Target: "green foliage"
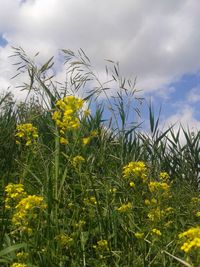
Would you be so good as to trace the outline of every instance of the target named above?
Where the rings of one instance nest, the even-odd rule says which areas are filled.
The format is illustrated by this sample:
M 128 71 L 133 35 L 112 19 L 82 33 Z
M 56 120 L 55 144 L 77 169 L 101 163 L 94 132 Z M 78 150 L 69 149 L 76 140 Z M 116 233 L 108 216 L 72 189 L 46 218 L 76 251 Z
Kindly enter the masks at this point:
M 81 49 L 77 54 L 69 50 L 63 50 L 67 72 L 69 77 L 68 83 L 57 88 L 53 76 L 47 76 L 53 65 L 53 57 L 41 66 L 36 61 L 29 58 L 21 48 L 15 48 L 15 55 L 18 59 L 18 72 L 27 72 L 31 83 L 23 85 L 23 90 L 28 90 L 28 96 L 34 94 L 29 101 L 16 105 L 9 94 L 2 96 L 1 100 L 0 127 L 1 134 L 0 153 L 1 186 L 0 191 L 0 260 L 1 266 L 10 266 L 14 263 L 22 263 L 26 266 L 138 266 L 199 266 L 200 262 L 198 245 L 186 253 L 181 247 L 185 243 L 191 245 L 192 240 L 180 240 L 179 234 L 193 227 L 198 229 L 200 213 L 199 176 L 199 165 L 200 133 L 192 133 L 182 127 L 176 132 L 173 127 L 160 131 L 159 126 L 159 118 L 155 118 L 152 106 L 149 107 L 150 134 L 141 131 L 138 119 L 140 105 L 142 100 L 135 89 L 135 83 L 120 76 L 119 64 L 109 61 L 110 67 L 106 67 L 106 72 L 115 84 L 116 91 L 110 96 L 113 89 L 109 87 L 109 82 L 101 83 L 88 58 Z M 83 96 L 86 107 L 91 108 L 91 113 L 80 117 L 80 124 L 73 129 L 58 126 L 65 119 L 60 117 L 58 121 L 52 119 L 54 112 L 63 106 L 56 101 L 70 95 Z M 29 123 L 36 127 L 38 132 L 37 142 L 32 142 L 30 146 L 23 143 L 16 144 L 16 126 L 25 123 Z M 6 187 L 9 183 L 23 183 L 26 197 L 15 192 L 10 193 L 9 198 L 10 208 L 6 207 L 8 195 Z M 180 136 L 182 132 L 186 142 L 181 143 Z M 67 140 L 66 144 L 61 143 L 61 137 Z M 74 122 L 78 115 L 73 110 Z M 68 107 L 67 114 L 72 114 Z

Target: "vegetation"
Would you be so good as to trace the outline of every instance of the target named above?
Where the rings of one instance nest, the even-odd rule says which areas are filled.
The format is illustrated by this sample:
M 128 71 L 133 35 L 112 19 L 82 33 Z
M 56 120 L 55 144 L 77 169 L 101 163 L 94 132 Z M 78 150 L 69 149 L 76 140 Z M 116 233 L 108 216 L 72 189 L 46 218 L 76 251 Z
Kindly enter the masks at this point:
M 14 55 L 17 59 L 18 74 L 27 72 L 31 83 L 24 83 L 22 89 L 27 91 L 27 102 L 15 104 L 10 93 L 4 94 L 1 99 L 0 128 L 1 133 L 0 148 L 0 266 L 24 267 L 29 266 L 53 267 L 78 266 L 132 266 L 136 267 L 147 266 L 200 266 L 200 205 L 199 182 L 200 162 L 199 158 L 200 144 L 200 132 L 193 133 L 181 127 L 176 133 L 172 127 L 164 131 L 159 130 L 159 118 L 155 118 L 153 108 L 149 106 L 149 117 L 150 133 L 145 133 L 138 118 L 142 101 L 135 87 L 135 82 L 120 76 L 119 65 L 109 61 L 106 74 L 113 79 L 101 83 L 89 60 L 81 49 L 77 55 L 68 50 L 62 50 L 65 58 L 67 79 L 64 85 L 57 83 L 52 75 L 53 59 L 41 66 L 36 63 L 37 57 L 32 61 L 21 48 L 16 48 Z M 185 138 L 185 143 L 180 140 L 181 132 Z

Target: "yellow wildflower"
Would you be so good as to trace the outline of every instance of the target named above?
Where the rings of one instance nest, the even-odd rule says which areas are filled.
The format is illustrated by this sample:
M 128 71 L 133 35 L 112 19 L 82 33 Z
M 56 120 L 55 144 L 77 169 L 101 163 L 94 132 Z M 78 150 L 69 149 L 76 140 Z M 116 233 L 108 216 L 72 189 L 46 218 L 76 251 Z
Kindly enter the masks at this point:
M 137 232 L 134 234 L 137 239 L 142 239 L 144 237 L 144 233 L 142 232 Z
M 144 205 L 150 205 L 151 203 L 149 199 L 145 199 L 144 203 L 146 204 Z
M 91 137 L 84 137 L 86 138 L 82 138 L 82 142 L 84 146 L 89 144 L 91 140 Z
M 63 137 L 60 137 L 60 144 L 65 145 L 67 145 L 69 143 L 67 139 Z
M 15 227 L 22 231 L 25 231 L 31 233 L 31 227 L 29 227 L 30 222 L 31 223 L 34 223 L 35 220 L 38 216 L 38 210 L 44 209 L 48 206 L 44 203 L 44 201 L 43 197 L 34 195 L 28 195 L 28 196 L 24 198 L 17 204 L 15 208 L 15 212 L 12 219 L 12 222 L 14 226 Z
M 194 203 L 200 203 L 200 197 L 194 197 L 190 200 Z
M 199 210 L 196 214 L 197 217 L 200 217 L 200 212 Z
M 84 161 L 85 163 L 85 160 L 82 156 L 78 155 L 72 158 L 72 165 L 76 168 L 80 166 Z
M 131 210 L 132 209 L 132 205 L 129 201 L 127 204 L 122 204 L 118 209 L 117 207 L 117 211 L 121 212 L 119 213 L 124 213 Z
M 155 228 L 153 230 L 152 228 L 152 233 L 158 236 L 161 236 L 162 235 L 160 230 L 159 230 Z
M 129 162 L 128 165 L 124 166 L 123 169 L 123 177 L 126 178 L 135 177 L 139 177 L 145 180 L 146 178 L 147 170 L 146 166 L 144 162 L 139 161 L 137 162 Z
M 200 249 L 200 226 L 196 226 L 198 227 L 193 227 L 184 232 L 180 234 L 179 233 L 179 238 L 183 240 L 184 243 L 182 244 L 181 249 L 182 250 L 186 253 L 189 253 L 190 251 Z
M 97 201 L 95 197 L 93 196 L 92 196 L 88 198 L 84 198 L 84 204 L 87 205 L 97 205 Z
M 14 206 L 23 198 L 27 196 L 26 191 L 25 193 L 23 184 L 16 184 L 10 183 L 6 186 L 5 191 L 6 193 L 5 206 L 8 210 L 9 209 L 13 206 Z
M 66 234 L 60 234 L 56 236 L 55 239 L 61 246 L 66 247 L 70 246 L 73 242 L 73 238 Z
M 61 135 L 64 135 L 64 133 L 70 130 L 73 130 L 78 128 L 80 124 L 80 111 L 83 106 L 84 102 L 82 99 L 77 98 L 73 96 L 67 96 L 62 99 L 59 99 L 56 103 L 57 110 L 53 113 L 52 118 L 55 122 L 55 123 L 59 130 Z M 63 140 L 62 144 L 66 144 L 65 143 L 63 139 L 60 140 Z
M 114 187 L 110 189 L 109 188 L 109 192 L 115 194 L 117 192 L 117 188 L 114 188 Z
M 28 267 L 28 265 L 23 263 L 14 263 L 9 267 Z
M 29 255 L 28 253 L 24 252 L 18 252 L 16 255 L 19 261 L 26 261 Z
M 160 182 L 154 181 L 155 182 L 150 182 L 149 185 L 149 189 L 152 193 L 158 191 L 165 191 L 169 190 L 169 186 L 168 184 L 164 182 Z
M 135 183 L 132 181 L 129 183 L 130 187 L 135 188 Z
M 38 137 L 38 132 L 36 127 L 34 127 L 31 123 L 27 123 L 25 124 L 21 124 L 17 125 L 16 134 L 15 133 L 16 140 L 16 144 L 25 143 L 26 146 L 29 146 L 35 143 Z
M 74 223 L 74 227 L 77 228 L 81 228 L 87 223 L 83 220 L 80 220 L 76 223 Z
M 90 115 L 90 111 L 91 110 L 87 109 L 85 110 L 84 111 L 84 116 L 86 117 Z
M 160 172 L 160 176 L 159 174 L 160 180 L 164 181 L 168 181 L 169 179 L 169 174 L 166 172 Z
M 150 221 L 160 221 L 164 214 L 164 211 L 162 210 L 159 209 L 161 208 L 154 208 L 156 209 L 152 209 L 147 215 Z
M 103 251 L 107 251 L 108 249 L 108 241 L 103 239 L 104 240 L 97 241 L 97 245 L 94 245 L 93 248 L 95 248 L 97 250 Z

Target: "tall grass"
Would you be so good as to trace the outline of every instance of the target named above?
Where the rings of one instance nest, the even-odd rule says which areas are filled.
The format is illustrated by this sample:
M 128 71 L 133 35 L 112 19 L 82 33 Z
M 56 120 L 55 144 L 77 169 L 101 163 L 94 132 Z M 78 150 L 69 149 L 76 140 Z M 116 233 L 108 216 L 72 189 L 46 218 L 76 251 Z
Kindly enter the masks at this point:
M 34 98 L 20 105 L 14 104 L 9 94 L 2 96 L 0 120 L 1 137 L 0 156 L 1 171 L 0 248 L 0 266 L 121 266 L 199 266 L 200 260 L 198 243 L 187 252 L 180 248 L 184 243 L 192 240 L 182 240 L 178 235 L 193 227 L 199 229 L 200 202 L 199 189 L 199 166 L 200 132 L 192 133 L 181 126 L 177 132 L 171 127 L 162 132 L 159 128 L 159 117 L 155 118 L 152 105 L 149 109 L 149 124 L 150 132 L 141 131 L 139 118 L 142 99 L 135 87 L 135 82 L 120 76 L 119 64 L 112 62 L 105 68 L 109 80 L 102 83 L 85 53 L 81 50 L 76 54 L 69 50 L 63 50 L 66 66 L 67 80 L 65 84 L 58 84 L 53 76 L 49 77 L 53 62 L 52 58 L 41 66 L 27 56 L 22 49 L 16 47 L 14 55 L 17 59 L 18 73 L 27 72 L 31 81 L 21 87 L 30 95 L 34 94 Z M 91 113 L 87 116 L 79 116 L 80 124 L 78 128 L 65 132 L 64 137 L 68 140 L 67 144 L 60 144 L 61 133 L 52 116 L 57 109 L 56 101 L 70 95 L 81 96 L 85 102 L 84 108 L 91 108 Z M 10 209 L 6 208 L 8 193 L 7 187 L 10 183 L 23 184 L 24 190 L 29 197 L 43 197 L 43 204 L 37 204 L 30 211 L 30 203 L 24 206 L 28 216 L 17 224 L 13 219 L 19 211 L 23 215 L 23 210 L 18 206 L 26 197 L 19 198 L 17 203 L 13 202 Z M 30 123 L 38 129 L 38 140 L 31 146 L 27 146 L 22 143 L 16 145 L 16 125 Z M 124 173 L 133 164 L 145 164 L 140 173 L 134 169 L 128 175 Z M 152 189 L 153 183 L 166 189 Z M 180 141 L 181 131 L 185 138 L 185 143 Z M 162 172 L 169 179 L 162 181 Z M 22 229 L 24 225 L 33 230 Z M 200 230 L 197 237 L 200 242 Z M 9 198 L 15 200 L 15 196 Z M 27 219 L 28 224 L 24 224 Z

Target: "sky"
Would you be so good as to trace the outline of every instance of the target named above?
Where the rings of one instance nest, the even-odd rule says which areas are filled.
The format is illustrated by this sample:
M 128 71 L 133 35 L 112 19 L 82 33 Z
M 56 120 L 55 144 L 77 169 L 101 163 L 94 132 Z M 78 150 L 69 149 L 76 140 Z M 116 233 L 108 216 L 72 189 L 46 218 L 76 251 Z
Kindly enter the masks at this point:
M 40 60 L 44 62 L 53 55 L 57 65 L 57 77 L 64 79 L 64 68 L 59 66 L 59 49 L 69 49 L 76 51 L 81 48 L 93 62 L 98 73 L 103 73 L 105 63 L 104 59 L 110 59 L 116 62 L 120 62 L 120 66 L 124 75 L 128 77 L 137 77 L 136 87 L 141 90 L 142 94 L 147 100 L 152 102 L 156 111 L 162 106 L 161 124 L 168 125 L 179 123 L 193 130 L 200 130 L 200 62 L 199 58 L 200 40 L 200 0 L 175 0 L 171 1 L 157 0 L 77 0 L 0 0 L 0 92 L 10 87 L 16 95 L 20 94 L 16 87 L 22 82 L 21 78 L 13 80 L 9 79 L 17 72 L 9 56 L 13 53 L 11 46 L 21 46 L 30 56 L 40 51 Z

